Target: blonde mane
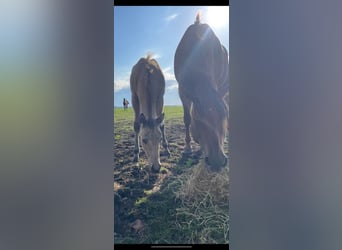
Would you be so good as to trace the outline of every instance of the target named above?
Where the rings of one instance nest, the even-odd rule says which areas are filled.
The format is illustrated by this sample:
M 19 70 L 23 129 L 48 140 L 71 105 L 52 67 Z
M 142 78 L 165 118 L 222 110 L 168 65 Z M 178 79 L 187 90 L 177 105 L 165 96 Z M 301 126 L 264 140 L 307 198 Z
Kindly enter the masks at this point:
M 148 62 L 149 61 L 152 59 L 153 54 L 150 52 L 148 52 L 145 58 Z
M 195 24 L 199 24 L 201 21 L 202 14 L 201 11 L 198 11 L 196 17 L 196 19 Z

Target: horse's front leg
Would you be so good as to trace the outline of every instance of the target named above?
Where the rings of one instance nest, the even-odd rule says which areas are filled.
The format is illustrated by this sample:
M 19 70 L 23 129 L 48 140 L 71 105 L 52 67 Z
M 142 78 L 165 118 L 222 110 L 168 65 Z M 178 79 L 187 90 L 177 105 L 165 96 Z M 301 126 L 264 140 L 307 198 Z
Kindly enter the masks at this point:
M 160 126 L 160 127 L 162 134 L 162 144 L 164 148 L 166 156 L 170 157 L 171 154 L 170 153 L 167 140 L 165 136 L 165 131 L 164 124 L 163 122 Z
M 134 158 L 133 160 L 134 162 L 138 162 L 139 160 L 140 147 L 139 142 L 139 135 L 140 127 L 140 123 L 135 121 L 134 124 L 135 140 L 134 154 Z

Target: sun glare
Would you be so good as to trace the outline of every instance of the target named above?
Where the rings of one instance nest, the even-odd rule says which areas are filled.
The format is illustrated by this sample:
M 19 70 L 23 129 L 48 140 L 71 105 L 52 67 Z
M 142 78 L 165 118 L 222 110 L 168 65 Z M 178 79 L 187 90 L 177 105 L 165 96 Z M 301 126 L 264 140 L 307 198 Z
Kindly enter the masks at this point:
M 227 28 L 229 24 L 229 7 L 227 6 L 209 6 L 207 10 L 206 21 L 212 28 Z

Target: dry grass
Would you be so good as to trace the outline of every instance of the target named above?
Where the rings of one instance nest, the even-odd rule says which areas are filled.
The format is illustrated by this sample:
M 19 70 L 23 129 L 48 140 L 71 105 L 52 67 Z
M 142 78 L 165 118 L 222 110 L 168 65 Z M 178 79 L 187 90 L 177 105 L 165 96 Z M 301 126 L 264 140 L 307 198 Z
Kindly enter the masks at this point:
M 176 197 L 181 200 L 181 206 L 176 209 L 177 225 L 181 231 L 192 231 L 189 243 L 215 243 L 223 244 L 228 243 L 229 233 L 229 207 L 228 203 L 229 189 L 228 167 L 217 173 L 209 172 L 206 167 L 204 162 L 200 162 L 198 165 L 193 167 L 192 171 L 180 178 L 181 185 L 180 189 L 176 192 Z
M 193 167 L 192 171 L 188 174 L 181 177 L 182 187 L 176 195 L 184 201 L 187 202 L 191 202 L 201 200 L 208 196 L 216 203 L 220 203 L 227 204 L 228 200 L 229 193 L 228 189 L 229 187 L 229 183 L 228 168 L 224 168 L 221 172 L 209 172 L 205 164 L 202 160 L 198 165 Z
M 229 208 L 228 199 L 229 193 L 228 189 L 229 183 L 228 172 L 228 168 L 218 173 L 209 172 L 203 162 L 201 162 L 178 176 L 169 176 L 166 185 L 157 192 L 153 192 L 153 190 L 148 190 L 149 194 L 141 201 L 139 206 L 140 216 L 137 216 L 144 225 L 144 230 L 136 230 L 131 224 L 131 227 L 135 230 L 135 234 L 121 236 L 117 235 L 115 239 L 117 243 L 137 243 L 160 244 L 224 244 L 229 243 Z

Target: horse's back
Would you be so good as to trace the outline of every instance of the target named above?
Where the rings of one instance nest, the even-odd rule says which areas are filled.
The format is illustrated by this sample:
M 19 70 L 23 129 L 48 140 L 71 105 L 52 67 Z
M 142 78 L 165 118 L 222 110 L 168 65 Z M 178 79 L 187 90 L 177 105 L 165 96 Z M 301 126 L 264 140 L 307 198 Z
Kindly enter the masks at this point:
M 174 61 L 174 65 L 175 75 L 178 82 L 185 91 L 187 88 L 190 95 L 196 94 L 192 90 L 196 88 L 200 88 L 198 79 L 202 79 L 201 83 L 207 85 L 203 88 L 211 88 L 216 91 L 228 91 L 228 88 L 223 88 L 228 83 L 223 80 L 227 74 L 228 66 L 227 52 L 218 39 L 210 27 L 206 24 L 191 24 L 184 34 L 176 50 Z
M 140 107 L 140 112 L 144 113 L 148 118 L 154 118 L 160 114 L 162 109 L 163 102 L 159 101 L 163 99 L 163 97 L 165 90 L 165 81 L 164 76 L 160 67 L 157 61 L 148 56 L 145 58 L 140 58 L 138 62 L 133 66 L 131 76 L 130 83 L 132 95 L 138 98 Z

